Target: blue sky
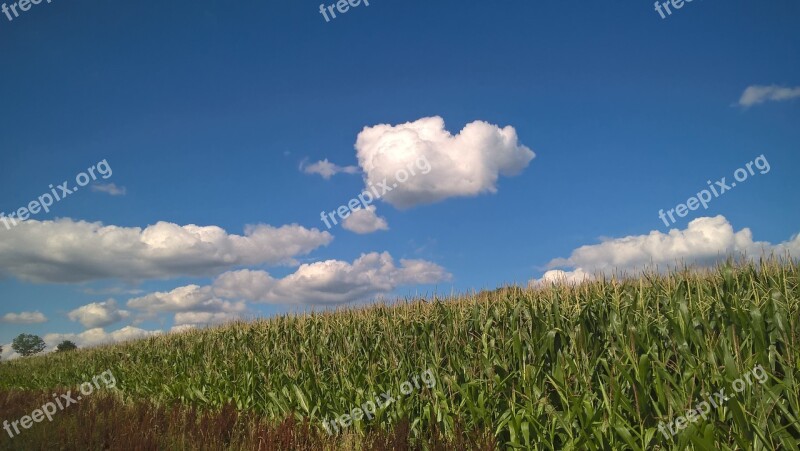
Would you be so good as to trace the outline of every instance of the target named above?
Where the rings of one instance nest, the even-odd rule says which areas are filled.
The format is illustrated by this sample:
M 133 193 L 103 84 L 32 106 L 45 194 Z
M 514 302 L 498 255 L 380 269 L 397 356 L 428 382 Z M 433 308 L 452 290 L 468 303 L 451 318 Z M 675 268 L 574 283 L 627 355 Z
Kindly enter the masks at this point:
M 0 211 L 8 215 L 56 186 L 104 159 L 113 171 L 111 176 L 69 196 L 9 231 L 0 222 L 0 345 L 23 332 L 92 344 L 229 319 L 388 297 L 472 291 L 542 278 L 557 258 L 567 278 L 676 260 L 707 262 L 719 254 L 767 248 L 778 253 L 800 249 L 797 170 L 800 159 L 800 34 L 796 25 L 800 4 L 787 0 L 767 2 L 695 0 L 662 20 L 650 2 L 430 2 L 371 0 L 326 23 L 316 2 L 172 2 L 156 5 L 53 0 L 35 5 L 11 21 L 0 14 Z M 370 225 L 382 218 L 389 229 L 357 234 L 339 225 L 328 230 L 319 218 L 361 193 L 367 177 L 388 173 L 394 165 L 365 168 L 359 158 L 384 145 L 405 165 L 412 154 L 431 157 L 431 174 L 415 176 L 394 193 L 414 199 L 409 206 L 387 199 L 375 202 L 376 211 L 361 218 Z M 667 228 L 658 216 L 706 187 L 762 155 L 770 167 Z M 513 126 L 513 139 L 500 150 L 492 138 L 459 141 L 437 127 L 435 116 L 454 137 L 469 124 L 491 136 Z M 228 235 L 200 243 L 178 237 L 185 226 L 219 227 Z M 441 145 L 406 142 L 408 122 L 444 137 Z M 141 250 L 143 229 L 161 222 L 175 225 L 151 231 L 166 248 Z M 308 169 L 324 161 L 358 170 L 325 178 Z M 233 245 L 248 227 L 261 224 L 264 239 Z M 366 126 L 375 132 L 361 150 L 353 147 Z M 112 226 L 121 231 L 101 238 L 99 228 Z M 125 193 L 109 194 L 109 183 Z

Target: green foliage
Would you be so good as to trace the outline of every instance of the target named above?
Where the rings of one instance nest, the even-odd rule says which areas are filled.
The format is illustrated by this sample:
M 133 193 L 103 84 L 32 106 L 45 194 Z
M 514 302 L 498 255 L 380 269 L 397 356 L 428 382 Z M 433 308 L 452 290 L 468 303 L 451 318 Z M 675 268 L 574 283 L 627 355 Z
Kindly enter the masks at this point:
M 593 450 L 622 449 L 798 449 L 800 406 L 800 290 L 797 263 L 769 262 L 702 273 L 685 271 L 665 275 L 647 274 L 635 279 L 597 281 L 580 285 L 525 289 L 514 287 L 468 297 L 409 302 L 277 318 L 152 338 L 139 342 L 14 361 L 0 367 L 0 387 L 39 388 L 74 385 L 111 368 L 123 393 L 130 398 L 145 398 L 164 403 L 180 402 L 216 410 L 228 403 L 277 421 L 289 415 L 318 422 L 345 413 L 384 391 L 398 393 L 400 384 L 430 367 L 437 377 L 436 387 L 417 390 L 381 411 L 369 422 L 357 421 L 348 429 L 388 428 L 407 417 L 413 434 L 435 429 L 451 435 L 459 424 L 469 430 L 492 430 L 504 448 Z M 732 394 L 731 382 L 760 363 L 770 376 L 764 384 L 754 384 L 673 437 L 666 437 L 657 430 L 660 420 L 666 424 L 706 397 L 702 394 L 724 388 Z
M 21 356 L 27 357 L 41 352 L 45 349 L 46 345 L 44 341 L 39 336 L 31 334 L 25 334 L 23 333 L 16 337 L 12 342 L 12 349 Z
M 65 352 L 75 350 L 78 348 L 76 344 L 71 341 L 67 340 L 61 342 L 61 343 L 57 345 L 56 352 Z

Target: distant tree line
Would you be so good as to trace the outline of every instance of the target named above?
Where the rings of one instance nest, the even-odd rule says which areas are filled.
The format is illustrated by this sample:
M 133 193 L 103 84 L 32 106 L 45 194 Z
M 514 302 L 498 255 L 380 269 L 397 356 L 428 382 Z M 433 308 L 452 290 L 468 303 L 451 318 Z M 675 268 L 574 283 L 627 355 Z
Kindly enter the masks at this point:
M 18 336 L 12 341 L 11 347 L 18 355 L 25 357 L 31 356 L 42 352 L 46 348 L 46 344 L 42 338 L 36 335 L 23 333 Z M 56 352 L 65 352 L 77 349 L 77 345 L 69 340 L 65 340 L 57 345 Z M 3 350 L 2 346 L 0 346 L 0 355 Z

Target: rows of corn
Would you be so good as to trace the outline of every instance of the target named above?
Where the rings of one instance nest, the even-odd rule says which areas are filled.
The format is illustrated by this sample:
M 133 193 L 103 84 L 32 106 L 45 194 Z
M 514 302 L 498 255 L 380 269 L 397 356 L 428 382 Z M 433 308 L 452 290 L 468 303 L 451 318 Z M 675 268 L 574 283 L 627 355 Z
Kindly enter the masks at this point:
M 576 287 L 510 288 L 465 297 L 406 301 L 393 304 L 280 317 L 152 338 L 142 341 L 63 354 L 21 359 L 0 364 L 0 387 L 32 389 L 76 385 L 110 368 L 124 397 L 218 409 L 227 404 L 274 419 L 309 418 L 316 424 L 351 411 L 384 392 L 398 394 L 401 384 L 430 369 L 436 377 L 435 388 L 422 385 L 378 412 L 371 421 L 354 421 L 347 432 L 389 427 L 404 419 L 410 420 L 412 433 L 423 435 L 432 429 L 449 433 L 460 429 L 490 431 L 504 447 L 526 449 L 800 449 L 800 267 L 795 263 L 771 261 L 737 267 L 723 266 L 708 272 L 679 271 L 667 275 L 645 274 L 638 278 L 590 282 Z M 671 438 L 659 431 L 658 423 L 671 421 L 720 388 L 732 394 L 731 382 L 760 364 L 770 376 L 764 384 L 754 384 Z

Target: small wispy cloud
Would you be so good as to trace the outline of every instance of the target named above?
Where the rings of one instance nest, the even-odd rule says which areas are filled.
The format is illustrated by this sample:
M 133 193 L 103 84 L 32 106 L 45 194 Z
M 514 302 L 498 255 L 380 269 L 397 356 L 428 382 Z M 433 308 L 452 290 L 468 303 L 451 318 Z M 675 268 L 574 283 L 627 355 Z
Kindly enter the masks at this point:
M 738 105 L 746 108 L 755 105 L 771 101 L 783 101 L 795 98 L 800 97 L 800 87 L 786 87 L 775 85 L 766 86 L 760 85 L 753 85 L 746 88 L 739 99 Z
M 113 182 L 108 184 L 95 184 L 91 186 L 92 191 L 99 192 L 103 192 L 113 196 L 126 195 L 126 188 L 116 186 Z
M 0 318 L 0 322 L 15 324 L 33 324 L 42 323 L 47 321 L 45 315 L 38 311 L 34 312 L 8 313 L 1 317 Z
M 339 166 L 328 161 L 328 159 L 325 159 L 308 165 L 305 159 L 300 164 L 300 170 L 307 174 L 318 174 L 326 180 L 339 173 L 356 174 L 360 171 L 357 166 Z
M 138 295 L 144 292 L 142 289 L 134 288 L 113 287 L 103 288 L 93 288 L 89 287 L 81 289 L 83 293 L 95 296 L 96 295 L 102 296 L 115 295 Z

